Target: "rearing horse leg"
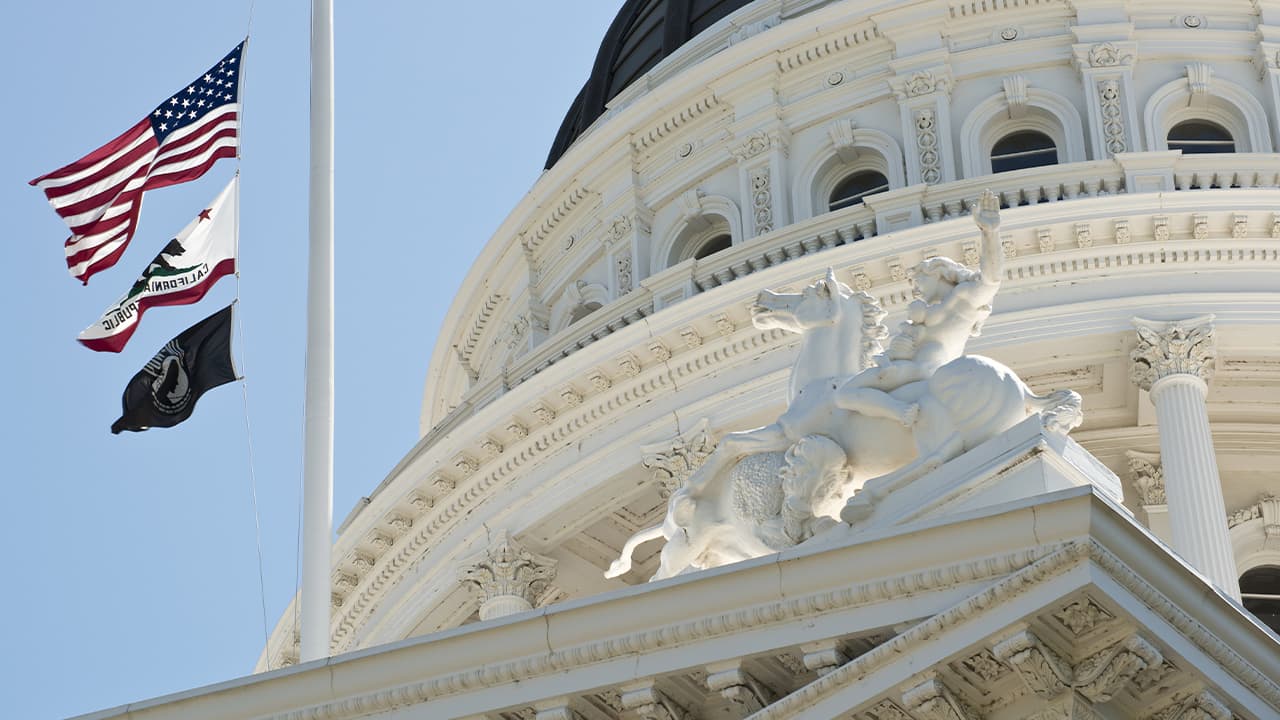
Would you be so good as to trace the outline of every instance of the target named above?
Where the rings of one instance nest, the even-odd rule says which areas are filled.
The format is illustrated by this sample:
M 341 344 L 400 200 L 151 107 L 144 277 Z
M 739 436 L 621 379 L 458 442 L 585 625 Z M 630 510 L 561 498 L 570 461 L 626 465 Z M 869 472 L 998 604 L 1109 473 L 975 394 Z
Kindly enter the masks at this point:
M 626 541 L 618 559 L 614 561 L 605 573 L 605 578 L 615 578 L 629 571 L 632 566 L 632 557 L 637 547 L 648 541 L 663 537 L 663 523 L 639 531 Z

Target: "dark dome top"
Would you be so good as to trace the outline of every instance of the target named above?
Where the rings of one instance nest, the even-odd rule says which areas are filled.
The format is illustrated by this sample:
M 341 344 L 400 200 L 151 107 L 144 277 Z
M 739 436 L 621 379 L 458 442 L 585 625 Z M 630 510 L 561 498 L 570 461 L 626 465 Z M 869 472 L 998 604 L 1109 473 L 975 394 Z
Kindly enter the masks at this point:
M 735 10 L 748 4 L 752 0 L 627 0 L 606 33 L 596 57 L 590 76 L 573 102 L 562 123 L 547 158 L 545 168 L 551 168 L 569 147 L 605 110 L 605 104 L 633 82 L 689 40 Z

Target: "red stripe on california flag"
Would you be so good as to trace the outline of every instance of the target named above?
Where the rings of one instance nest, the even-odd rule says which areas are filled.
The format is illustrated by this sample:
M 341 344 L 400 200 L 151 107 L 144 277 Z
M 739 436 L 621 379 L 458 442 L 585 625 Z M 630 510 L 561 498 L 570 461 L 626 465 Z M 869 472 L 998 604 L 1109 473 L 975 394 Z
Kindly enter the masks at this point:
M 176 292 L 159 296 L 150 296 L 139 300 L 136 312 L 119 333 L 104 338 L 78 339 L 78 341 L 91 350 L 118 353 L 123 349 L 137 328 L 146 309 L 153 307 L 172 306 L 194 304 L 203 298 L 219 278 L 235 273 L 235 258 L 221 260 L 200 283 Z

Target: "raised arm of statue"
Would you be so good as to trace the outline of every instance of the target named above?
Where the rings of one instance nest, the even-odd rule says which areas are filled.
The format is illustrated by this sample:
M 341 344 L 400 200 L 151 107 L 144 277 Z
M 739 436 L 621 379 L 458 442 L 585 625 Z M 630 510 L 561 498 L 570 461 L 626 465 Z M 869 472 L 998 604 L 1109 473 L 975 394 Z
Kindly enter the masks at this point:
M 981 284 L 985 286 L 992 286 L 991 292 L 993 296 L 1002 279 L 1004 258 L 998 231 L 1000 224 L 999 208 L 1000 204 L 998 197 L 989 190 L 985 190 L 973 211 L 973 218 L 981 232 L 980 260 Z

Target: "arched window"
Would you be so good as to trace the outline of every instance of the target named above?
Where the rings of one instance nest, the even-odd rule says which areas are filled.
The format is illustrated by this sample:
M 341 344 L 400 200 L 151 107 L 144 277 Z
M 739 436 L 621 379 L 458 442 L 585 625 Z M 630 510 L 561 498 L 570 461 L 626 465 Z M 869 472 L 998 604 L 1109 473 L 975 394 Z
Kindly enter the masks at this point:
M 845 208 L 862 202 L 865 197 L 879 193 L 889 189 L 889 183 L 885 175 L 877 171 L 870 170 L 857 172 L 840 181 L 832 192 L 829 199 L 829 210 L 833 211 Z
M 1275 632 L 1280 633 L 1280 567 L 1264 565 L 1251 569 L 1242 575 L 1239 582 L 1244 607 Z
M 997 173 L 1034 167 L 1057 164 L 1058 160 L 1058 151 L 1053 139 L 1041 132 L 1033 130 L 1022 130 L 1005 135 L 993 145 L 991 153 L 991 165 L 993 173 Z
M 730 234 L 718 234 L 704 241 L 694 252 L 692 256 L 695 259 L 700 260 L 713 254 L 728 249 L 732 246 L 732 240 Z
M 1206 120 L 1197 119 L 1180 122 L 1170 129 L 1167 138 L 1168 150 L 1181 150 L 1184 154 L 1201 153 L 1228 153 L 1235 152 L 1235 142 L 1230 132 L 1220 125 Z
M 576 306 L 571 310 L 568 322 L 570 325 L 589 315 L 603 306 L 598 302 L 585 302 Z

